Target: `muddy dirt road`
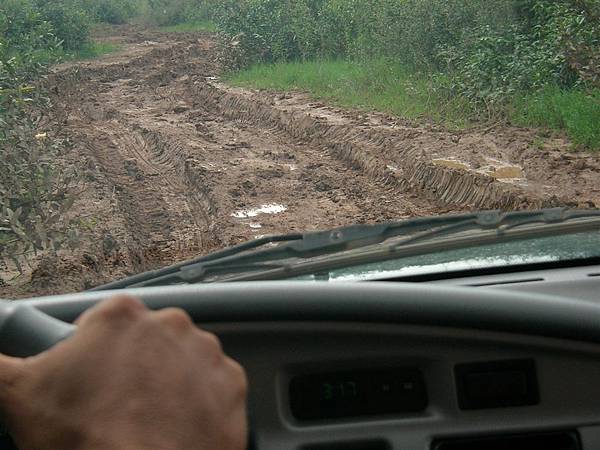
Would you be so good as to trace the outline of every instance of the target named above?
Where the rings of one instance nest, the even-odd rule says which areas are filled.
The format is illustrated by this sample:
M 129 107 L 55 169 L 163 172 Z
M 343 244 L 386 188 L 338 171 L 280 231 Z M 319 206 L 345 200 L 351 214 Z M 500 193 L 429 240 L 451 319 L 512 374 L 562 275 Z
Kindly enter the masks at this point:
M 80 178 L 80 192 L 72 213 L 84 233 L 81 249 L 56 256 L 42 256 L 33 262 L 30 272 L 11 280 L 5 277 L 0 296 L 12 297 L 79 290 L 147 269 L 159 267 L 266 234 L 319 229 L 355 223 L 378 222 L 476 208 L 517 208 L 559 205 L 590 206 L 600 202 L 599 161 L 593 156 L 564 152 L 567 143 L 556 138 L 534 148 L 535 134 L 528 130 L 493 129 L 453 133 L 432 126 L 407 123 L 379 114 L 368 114 L 329 107 L 300 94 L 257 93 L 229 87 L 220 82 L 214 38 L 211 34 L 167 34 L 128 27 L 114 29 L 104 38 L 124 43 L 123 51 L 96 61 L 56 67 L 48 82 L 55 106 L 51 125 L 72 142 L 72 148 L 60 164 L 76 170 Z

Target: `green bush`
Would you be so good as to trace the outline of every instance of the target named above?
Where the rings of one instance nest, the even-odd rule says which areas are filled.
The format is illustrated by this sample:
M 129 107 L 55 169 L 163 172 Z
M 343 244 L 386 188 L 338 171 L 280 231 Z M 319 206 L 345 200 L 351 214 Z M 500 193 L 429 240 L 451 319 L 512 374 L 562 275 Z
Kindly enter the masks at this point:
M 215 10 L 220 6 L 221 0 L 148 0 L 151 22 L 161 26 L 167 26 L 193 22 L 201 22 L 210 20 Z
M 21 261 L 27 260 L 27 255 L 42 250 L 57 250 L 66 245 L 73 245 L 76 241 L 76 233 L 65 220 L 65 214 L 72 204 L 75 197 L 71 190 L 73 179 L 71 175 L 55 170 L 54 160 L 60 152 L 61 147 L 47 138 L 47 134 L 37 132 L 37 121 L 24 109 L 12 108 L 10 112 L 3 114 L 0 126 L 0 157 L 3 163 L 3 168 L 0 172 L 0 258 L 12 260 L 20 270 Z
M 126 23 L 141 12 L 145 3 L 140 0 L 86 0 L 83 4 L 85 9 L 95 22 L 101 22 L 113 24 L 122 24 Z
M 582 6 L 591 0 L 499 0 L 492 2 L 484 0 L 242 0 L 224 2 L 215 15 L 220 28 L 231 37 L 237 37 L 240 46 L 252 56 L 249 60 L 270 62 L 300 60 L 318 57 L 365 57 L 382 56 L 394 58 L 399 62 L 419 70 L 461 72 L 465 67 L 473 70 L 473 74 L 465 73 L 470 79 L 487 74 L 481 83 L 508 85 L 516 74 L 518 79 L 512 88 L 544 85 L 553 82 L 572 84 L 577 81 L 569 65 L 569 53 L 583 46 L 597 46 L 599 42 L 599 21 Z
M 74 0 L 38 0 L 38 6 L 44 18 L 52 24 L 55 35 L 62 41 L 62 45 L 65 50 L 76 50 L 85 46 L 89 41 L 89 36 L 90 18 L 86 12 L 79 3 Z
M 501 29 L 495 30 L 488 26 L 479 27 L 465 33 L 463 43 L 448 46 L 440 53 L 446 60 L 446 70 L 455 76 L 455 91 L 475 102 L 482 102 L 492 107 L 509 99 L 518 92 L 536 91 L 548 86 L 558 86 L 564 88 L 571 88 L 586 83 L 580 71 L 576 71 L 571 58 L 576 57 L 577 49 L 600 45 L 600 34 L 596 24 L 589 20 L 583 10 L 575 8 L 567 2 L 549 2 L 537 1 L 522 22 Z
M 33 85 L 33 81 L 44 73 L 48 64 L 56 59 L 63 51 L 57 27 L 75 40 L 74 33 L 67 27 L 69 14 L 58 14 L 57 5 L 52 5 L 44 11 L 40 5 L 28 0 L 3 0 L 0 16 L 0 159 L 3 165 L 0 174 L 0 259 L 11 258 L 20 269 L 20 262 L 26 259 L 29 253 L 45 249 L 57 249 L 68 241 L 68 236 L 73 236 L 68 225 L 59 221 L 70 204 L 69 194 L 70 178 L 54 170 L 54 161 L 60 150 L 60 145 L 52 141 L 38 129 L 40 114 L 47 102 L 41 90 Z
M 0 14 L 0 88 L 11 88 L 19 84 L 16 80 L 33 77 L 37 75 L 45 63 L 60 51 L 60 41 L 55 35 L 53 26 L 35 6 L 32 2 L 25 0 L 4 0 Z
M 514 15 L 512 0 L 499 0 L 491 4 L 486 0 L 262 0 L 227 1 L 217 10 L 216 19 L 222 30 L 231 36 L 240 36 L 242 46 L 266 61 L 292 60 L 323 56 L 392 56 L 401 59 L 402 63 L 420 67 L 439 66 L 438 50 L 442 47 L 459 43 L 465 30 L 484 23 L 498 26 L 502 23 L 509 23 Z

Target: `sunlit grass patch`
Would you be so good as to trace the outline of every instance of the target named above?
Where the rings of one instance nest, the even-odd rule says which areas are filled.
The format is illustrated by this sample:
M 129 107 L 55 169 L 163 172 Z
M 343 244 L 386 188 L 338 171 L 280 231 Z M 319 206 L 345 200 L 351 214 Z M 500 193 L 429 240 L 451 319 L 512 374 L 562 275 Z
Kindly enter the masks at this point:
M 515 98 L 510 114 L 512 121 L 519 125 L 540 127 L 565 131 L 575 145 L 594 150 L 600 150 L 600 89 L 595 89 L 591 91 L 575 90 L 562 90 L 557 87 L 549 87 L 544 90 Z
M 88 44 L 83 47 L 75 52 L 67 55 L 65 58 L 71 60 L 87 60 L 96 58 L 106 54 L 113 53 L 118 51 L 122 49 L 120 45 L 112 43 L 104 42 L 95 42 Z
M 182 32 L 190 32 L 209 31 L 211 32 L 216 31 L 216 26 L 212 22 L 206 21 L 194 21 L 192 22 L 188 22 L 175 25 L 161 27 L 161 30 L 167 32 L 181 33 Z
M 411 119 L 427 118 L 443 122 L 451 127 L 461 127 L 468 123 L 468 106 L 462 99 L 449 97 L 441 87 L 440 80 L 411 72 L 399 65 L 382 60 L 361 64 L 340 60 L 328 61 L 280 63 L 268 65 L 257 65 L 229 76 L 230 82 L 237 85 L 263 89 L 307 91 L 316 98 L 326 99 L 342 106 L 380 111 Z

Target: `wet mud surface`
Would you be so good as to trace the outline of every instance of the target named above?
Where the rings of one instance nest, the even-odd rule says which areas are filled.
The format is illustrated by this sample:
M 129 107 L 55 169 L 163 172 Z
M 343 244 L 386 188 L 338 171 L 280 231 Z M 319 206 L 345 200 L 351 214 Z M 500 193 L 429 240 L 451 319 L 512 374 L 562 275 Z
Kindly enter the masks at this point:
M 316 102 L 304 94 L 257 92 L 233 88 L 220 81 L 214 38 L 211 34 L 168 34 L 128 27 L 109 30 L 104 38 L 124 44 L 121 52 L 93 61 L 56 67 L 47 82 L 54 105 L 51 126 L 72 143 L 61 164 L 79 173 L 79 193 L 71 214 L 81 224 L 83 238 L 79 250 L 37 257 L 26 274 L 10 278 L 8 267 L 0 295 L 7 298 L 81 290 L 128 275 L 163 266 L 264 235 L 323 229 L 357 223 L 374 223 L 419 216 L 488 208 L 532 208 L 564 205 L 586 207 L 600 204 L 600 162 L 598 157 L 565 151 L 567 143 L 558 139 L 541 144 L 534 131 L 502 128 L 451 132 L 429 125 L 410 124 L 384 115 L 344 110 Z

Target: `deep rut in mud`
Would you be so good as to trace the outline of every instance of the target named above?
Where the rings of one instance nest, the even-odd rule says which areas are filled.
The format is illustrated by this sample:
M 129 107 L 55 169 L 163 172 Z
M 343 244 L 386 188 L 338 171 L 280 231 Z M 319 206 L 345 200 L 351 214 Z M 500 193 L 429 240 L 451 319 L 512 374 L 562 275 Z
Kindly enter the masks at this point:
M 219 73 L 211 34 L 179 35 L 122 31 L 129 42 L 124 52 L 98 61 L 58 68 L 48 82 L 54 97 L 56 122 L 75 145 L 63 162 L 80 168 L 82 193 L 72 213 L 85 224 L 87 240 L 76 254 L 42 258 L 34 264 L 30 282 L 18 282 L 5 289 L 7 296 L 78 290 L 144 270 L 159 267 L 262 235 L 328 228 L 345 224 L 378 222 L 473 208 L 511 208 L 593 203 L 599 192 L 585 185 L 567 199 L 557 196 L 557 190 L 520 175 L 524 172 L 505 171 L 517 180 L 503 180 L 485 173 L 474 159 L 458 163 L 454 147 L 444 152 L 445 138 L 458 143 L 451 133 L 393 122 L 382 115 L 343 111 L 313 103 L 301 95 L 261 94 L 230 88 L 215 81 Z M 497 163 L 493 170 L 511 167 L 506 152 L 499 151 L 486 158 Z M 597 160 L 582 156 L 586 168 L 597 176 Z M 431 151 L 433 141 L 441 147 Z

